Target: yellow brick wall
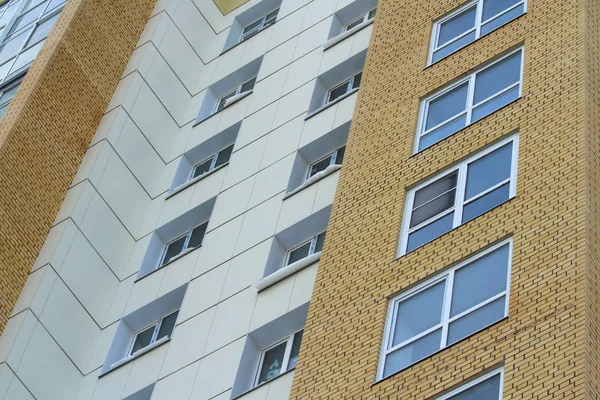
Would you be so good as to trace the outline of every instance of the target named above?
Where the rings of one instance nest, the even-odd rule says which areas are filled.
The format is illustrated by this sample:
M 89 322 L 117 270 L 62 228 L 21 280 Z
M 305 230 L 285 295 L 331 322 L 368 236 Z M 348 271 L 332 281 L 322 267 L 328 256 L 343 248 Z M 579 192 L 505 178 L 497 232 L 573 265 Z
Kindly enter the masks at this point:
M 27 75 L 7 113 L 0 122 L 0 331 L 3 329 L 50 227 L 83 156 L 151 12 L 155 0 L 69 0 L 50 36 Z
M 377 16 L 339 184 L 313 294 L 290 399 L 428 399 L 496 365 L 505 364 L 504 399 L 597 399 L 597 394 L 598 258 L 598 212 L 600 208 L 598 158 L 600 148 L 595 127 L 599 96 L 585 96 L 599 90 L 598 4 L 592 1 L 529 0 L 528 13 L 429 68 L 425 68 L 433 20 L 463 4 L 464 0 L 380 0 Z M 510 234 L 514 239 L 510 302 L 508 318 L 374 385 L 389 297 Z M 520 133 L 517 197 L 411 253 L 396 260 L 396 251 L 407 188 L 518 129 Z M 411 156 L 421 98 L 521 43 L 525 48 L 523 98 L 418 154 Z M 594 108 L 594 119 L 585 119 L 586 110 Z M 597 39 L 593 46 L 584 44 L 588 35 Z

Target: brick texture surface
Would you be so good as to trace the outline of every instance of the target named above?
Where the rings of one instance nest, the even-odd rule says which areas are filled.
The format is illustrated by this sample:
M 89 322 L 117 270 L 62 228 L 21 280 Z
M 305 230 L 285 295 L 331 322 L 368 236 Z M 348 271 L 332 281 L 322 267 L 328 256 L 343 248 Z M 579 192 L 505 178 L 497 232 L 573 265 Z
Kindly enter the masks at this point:
M 75 173 L 150 14 L 155 0 L 69 0 L 51 34 L 27 75 L 7 113 L 0 122 L 0 331 L 3 329 Z
M 504 399 L 600 399 L 598 388 L 599 263 L 600 179 L 600 142 L 598 137 L 600 5 L 593 1 L 528 0 L 528 13 L 426 69 L 432 21 L 462 4 L 463 0 L 380 0 L 377 16 L 339 184 L 313 294 L 300 357 L 290 399 L 430 399 L 492 367 L 505 365 Z M 389 297 L 508 235 L 514 238 L 509 314 L 508 318 L 380 382 L 375 381 Z M 517 130 L 520 138 L 516 197 L 415 251 L 396 259 L 397 245 L 407 188 Z M 525 49 L 523 96 L 518 100 L 413 157 L 412 153 L 421 98 L 499 55 L 522 44 Z

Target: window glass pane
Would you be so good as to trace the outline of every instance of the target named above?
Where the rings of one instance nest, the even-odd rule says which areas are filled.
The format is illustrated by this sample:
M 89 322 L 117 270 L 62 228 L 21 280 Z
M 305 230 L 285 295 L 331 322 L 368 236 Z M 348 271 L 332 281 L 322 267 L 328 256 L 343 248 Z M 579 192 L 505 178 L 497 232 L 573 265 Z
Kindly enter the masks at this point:
M 463 208 L 463 215 L 462 222 L 465 223 L 491 209 L 501 204 L 509 199 L 509 187 L 510 183 L 508 183 L 470 203 Z
M 44 15 L 46 15 L 57 8 L 67 2 L 65 1 L 67 0 L 51 0 L 49 4 L 44 13 Z
M 243 34 L 245 34 L 260 26 L 262 22 L 262 18 L 246 26 L 243 31 Z
M 439 25 L 439 33 L 436 45 L 438 46 L 442 45 L 452 39 L 453 39 L 471 29 L 475 27 L 476 10 L 475 6 L 448 20 Z
M 337 150 L 335 164 L 340 165 L 342 165 L 345 153 L 345 146 L 342 147 Z
M 0 26 L 4 26 L 14 15 L 17 9 L 18 4 L 14 3 L 11 6 L 6 9 L 0 18 Z
M 287 265 L 289 265 L 304 258 L 308 256 L 310 249 L 311 243 L 310 241 L 294 250 L 292 250 L 289 254 Z
M 323 248 L 326 232 L 323 232 L 317 236 L 314 252 L 314 253 L 321 252 Z
M 256 80 L 256 78 L 254 78 L 244 83 L 241 87 L 240 93 L 243 93 L 252 90 L 255 84 Z
M 489 188 L 509 178 L 511 173 L 512 147 L 512 142 L 505 145 L 483 157 L 469 164 L 468 168 L 466 184 L 466 190 L 465 201 Z
M 146 347 L 151 344 L 151 342 L 155 329 L 155 325 L 151 325 L 153 326 L 147 328 L 143 331 L 138 333 L 135 338 L 135 342 L 134 343 L 130 354 L 134 354 L 137 351 Z
M 160 340 L 161 338 L 169 336 L 172 334 L 176 321 L 178 313 L 178 311 L 177 311 L 164 318 L 163 318 L 156 340 Z
M 520 85 L 519 85 L 505 92 L 501 95 L 491 99 L 487 102 L 474 109 L 472 116 L 472 122 L 475 122 L 494 112 L 502 107 L 519 98 Z
M 482 20 L 483 22 L 512 6 L 520 2 L 522 0 L 483 0 L 483 11 Z
M 31 23 L 37 20 L 41 15 L 45 6 L 46 2 L 44 2 L 26 13 L 18 17 L 8 33 L 11 34 L 25 27 Z
M 282 370 L 283 359 L 287 343 L 288 342 L 284 342 L 269 350 L 264 353 L 263 363 L 259 375 L 258 384 L 269 380 L 274 378 L 278 376 Z
M 364 16 L 361 16 L 360 18 L 346 25 L 346 29 L 345 30 L 347 31 L 363 23 L 364 19 Z
M 266 21 L 272 20 L 276 18 L 278 14 L 279 10 L 280 9 L 277 9 L 267 14 L 265 18 Z
M 210 158 L 195 167 L 191 179 L 193 179 L 205 173 L 210 171 L 212 163 L 213 158 Z
M 20 53 L 11 69 L 9 75 L 18 71 L 29 64 L 34 60 L 41 48 L 45 42 L 45 39 L 37 44 L 31 47 L 27 50 L 21 53 Z
M 193 229 L 187 248 L 195 248 L 201 245 L 203 240 L 204 235 L 206 231 L 207 226 L 207 222 Z
M 453 227 L 453 222 L 454 212 L 452 212 L 447 215 L 410 234 L 408 238 L 407 249 L 407 253 L 427 243 L 451 230 Z
M 376 14 L 376 8 L 372 10 L 371 10 L 368 15 L 368 18 L 369 20 L 375 18 Z
M 14 37 L 9 41 L 8 41 L 0 47 L 0 62 L 3 62 L 11 58 L 18 53 L 24 41 L 26 40 L 28 32 L 24 32 Z
M 297 364 L 298 358 L 301 342 L 303 335 L 303 331 L 302 331 L 295 333 L 294 337 L 287 370 L 289 370 L 295 368 Z
M 455 190 L 457 183 L 458 172 L 454 172 L 420 189 L 415 193 L 410 227 L 413 227 L 426 220 L 453 206 L 455 201 Z
M 31 45 L 44 38 L 47 37 L 54 24 L 57 20 L 61 14 L 56 14 L 40 24 L 35 29 L 32 35 L 28 41 L 26 45 Z
M 498 17 L 491 20 L 485 24 L 481 28 L 481 35 L 484 35 L 502 26 L 515 19 L 524 13 L 524 4 L 521 5 Z
M 181 253 L 183 249 L 183 248 L 186 238 L 185 236 L 184 236 L 167 245 L 167 247 L 164 258 L 162 264 L 163 265 L 168 262 L 173 257 Z
M 20 81 L 16 84 L 15 84 L 4 91 L 0 97 L 0 104 L 2 104 L 9 100 L 13 98 L 20 85 Z
M 10 103 L 7 103 L 9 104 L 0 107 L 0 117 L 1 119 L 6 112 Z
M 361 72 L 356 75 L 355 76 L 353 82 L 352 88 L 354 89 L 359 87 L 361 82 L 362 74 L 362 72 Z
M 234 146 L 232 145 L 220 151 L 218 154 L 216 162 L 215 167 L 217 167 L 226 163 L 230 160 L 230 157 Z
M 400 302 L 397 307 L 395 324 L 393 334 L 393 339 L 390 348 L 403 342 L 411 338 L 440 323 L 441 320 L 446 281 L 444 280 Z
M 463 115 L 432 131 L 419 139 L 419 143 L 418 150 L 422 150 L 434 144 L 455 133 L 461 129 L 466 126 L 466 114 Z
M 449 326 L 447 345 L 451 345 L 462 339 L 467 337 L 496 322 L 504 317 L 505 309 L 505 298 L 504 296 L 491 303 L 475 311 L 468 314 L 453 322 Z
M 219 99 L 219 102 L 216 111 L 217 112 L 221 110 L 225 107 L 226 103 L 226 100 L 236 95 L 237 94 L 237 90 L 233 90 L 235 91 L 230 92 Z
M 440 349 L 441 333 L 441 329 L 425 336 L 407 346 L 401 348 L 394 352 L 387 355 L 385 362 L 384 370 L 383 374 L 384 378 L 418 361 L 427 357 Z
M 330 155 L 325 158 L 311 165 L 309 173 L 309 178 L 320 172 L 324 171 L 325 169 L 331 165 L 332 155 Z
M 521 53 L 520 51 L 505 59 L 478 73 L 477 73 L 475 81 L 474 104 L 477 104 L 483 100 L 493 95 L 503 89 L 520 80 L 521 62 Z
M 459 269 L 455 272 L 450 316 L 453 317 L 490 298 L 506 290 L 509 247 L 510 246 L 506 245 L 480 258 L 466 266 Z
M 467 92 L 468 88 L 468 83 L 464 83 L 432 101 L 429 102 L 427 117 L 426 118 L 425 131 L 430 129 L 439 124 L 460 113 L 466 109 Z
M 496 400 L 500 399 L 500 393 L 501 389 L 500 384 L 500 374 L 498 374 L 477 384 L 464 391 L 457 394 L 449 398 L 448 400 L 481 400 L 483 399 Z
M 476 37 L 476 32 L 474 31 L 470 33 L 451 43 L 438 50 L 433 53 L 432 62 L 434 63 L 442 59 L 452 53 L 474 41 Z
M 342 96 L 348 91 L 349 81 L 344 82 L 344 83 L 333 89 L 329 92 L 329 98 L 328 102 L 331 102 L 338 98 Z

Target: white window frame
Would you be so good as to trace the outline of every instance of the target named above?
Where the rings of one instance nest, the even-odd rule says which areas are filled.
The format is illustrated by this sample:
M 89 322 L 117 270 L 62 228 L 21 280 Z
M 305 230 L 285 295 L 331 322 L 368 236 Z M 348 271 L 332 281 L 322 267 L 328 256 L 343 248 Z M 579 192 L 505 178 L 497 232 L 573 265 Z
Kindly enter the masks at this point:
M 194 179 L 197 179 L 212 172 L 216 167 L 216 163 L 219 155 L 225 150 L 229 148 L 234 146 L 234 144 L 225 147 L 215 153 L 211 156 L 206 158 L 202 161 L 197 163 L 193 166 L 187 181 L 190 181 Z M 212 159 L 210 166 L 208 170 L 202 174 L 194 178 L 193 176 L 195 171 L 197 167 L 207 162 L 211 157 Z M 230 162 L 228 161 L 222 165 L 225 165 Z
M 437 20 L 433 23 L 427 66 L 434 64 L 433 59 L 434 53 L 472 33 L 475 32 L 475 37 L 473 41 L 458 49 L 435 62 L 436 63 L 449 56 L 467 45 L 476 41 L 486 35 L 481 35 L 481 27 L 518 7 L 523 5 L 524 9 L 523 14 L 527 13 L 527 0 L 522 0 L 488 19 L 482 22 L 483 14 L 483 0 L 473 0 Z M 472 8 L 476 8 L 475 22 L 474 27 L 464 32 L 458 36 L 443 44 L 438 46 L 434 43 L 438 41 L 441 25 Z M 488 34 L 494 30 L 487 33 Z
M 308 167 L 308 169 L 305 176 L 305 181 L 311 178 L 310 174 L 313 166 L 319 163 L 329 157 L 331 157 L 330 161 L 329 166 L 336 165 L 336 161 L 338 156 L 339 151 L 343 148 L 345 148 L 345 145 L 342 146 L 322 157 L 316 161 L 311 163 Z
M 413 155 L 426 149 L 419 150 L 419 145 L 421 138 L 441 127 L 465 115 L 466 113 L 466 120 L 465 127 L 472 125 L 472 113 L 474 109 L 502 95 L 515 87 L 519 87 L 519 93 L 517 99 L 522 97 L 525 51 L 524 46 L 511 51 L 494 61 L 486 64 L 464 78 L 460 79 L 425 98 L 421 102 L 416 137 L 414 142 Z M 520 76 L 519 81 L 486 98 L 473 105 L 474 100 L 475 84 L 477 75 L 519 52 L 521 52 L 521 57 Z M 425 131 L 423 131 L 426 124 L 430 103 L 467 82 L 468 88 L 465 110 L 432 127 Z
M 209 224 L 207 220 L 197 225 L 192 228 L 185 233 L 170 241 L 165 244 L 160 260 L 156 269 L 158 269 L 164 266 L 168 263 L 177 259 L 192 250 L 200 247 L 201 245 L 197 247 L 192 248 L 188 248 L 192 233 L 195 229 L 205 224 Z M 187 238 L 186 239 L 182 248 L 182 251 L 178 254 L 165 261 L 169 245 L 177 241 L 183 237 Z M 204 234 L 203 239 L 206 234 L 206 229 Z
M 368 17 L 369 15 L 372 11 L 377 9 L 377 7 L 374 7 L 359 17 L 351 21 L 344 25 L 343 32 L 346 32 L 350 30 L 355 28 L 355 27 L 374 19 L 376 17 L 370 18 Z M 351 25 L 355 23 L 361 19 L 361 23 L 351 28 L 347 28 Z
M 277 20 L 279 12 L 279 7 L 270 11 L 264 15 L 259 19 L 257 19 L 243 27 L 242 32 L 240 36 L 239 43 L 244 41 L 255 35 L 264 29 L 265 29 L 266 17 L 276 11 L 277 11 L 277 15 L 275 16 L 274 21 L 266 26 L 267 27 L 273 25 Z M 244 34 L 244 30 L 249 26 L 259 21 L 261 21 L 259 25 L 253 29 L 245 33 Z
M 284 355 L 282 362 L 282 367 L 278 376 L 280 376 L 285 373 L 289 371 L 289 362 L 292 348 L 294 343 L 294 339 L 297 333 L 301 332 L 305 329 L 303 328 L 296 331 L 287 337 L 265 348 L 261 352 L 258 367 L 255 376 L 253 387 L 265 384 L 269 382 L 275 378 L 259 383 L 260 373 L 262 369 L 264 361 L 264 358 L 267 352 L 285 342 L 286 342 L 286 347 Z
M 485 374 L 465 384 L 460 386 L 454 390 L 441 396 L 435 398 L 435 400 L 447 400 L 454 396 L 459 394 L 485 381 L 494 377 L 499 374 L 500 376 L 500 388 L 499 395 L 497 400 L 502 400 L 503 396 L 504 378 L 504 367 L 500 367 Z
M 326 233 L 326 230 L 324 230 L 314 235 L 309 239 L 304 241 L 291 249 L 287 251 L 285 258 L 283 268 L 293 264 L 288 264 L 288 262 L 292 252 L 310 242 L 309 252 L 307 256 L 295 262 L 298 262 L 306 258 L 318 253 L 319 252 L 315 252 L 316 245 L 318 238 L 321 234 Z
M 223 110 L 223 109 L 227 108 L 227 99 L 226 101 L 223 107 L 224 108 L 219 109 L 219 105 L 223 99 L 230 95 L 234 92 L 234 96 L 236 96 L 240 94 L 253 91 L 254 86 L 256 85 L 256 80 L 255 82 L 252 89 L 248 90 L 244 92 L 241 92 L 242 87 L 247 83 L 251 81 L 256 79 L 257 77 L 256 76 L 245 81 L 237 87 L 234 89 L 226 93 L 219 97 L 216 103 L 213 114 Z M 233 96 L 229 97 L 232 98 Z
M 136 353 L 141 351 L 145 349 L 153 344 L 157 341 L 157 337 L 161 327 L 163 320 L 172 315 L 180 311 L 178 309 L 166 315 L 158 320 L 153 322 L 138 330 L 133 334 L 131 342 L 128 348 L 127 357 L 133 357 Z M 147 346 L 140 349 L 135 353 L 131 353 L 135 344 L 137 336 L 141 333 L 145 331 L 153 325 L 155 325 L 153 335 L 150 342 Z M 172 333 L 167 336 L 170 338 Z
M 331 88 L 327 92 L 325 105 L 329 104 L 332 102 L 342 98 L 352 91 L 356 91 L 360 88 L 353 88 L 354 81 L 357 76 L 363 73 L 362 69 L 351 77 L 339 84 Z M 331 94 L 334 90 L 343 86 L 346 85 L 347 90 L 346 90 L 345 94 L 333 100 L 330 100 Z M 362 81 L 362 74 L 361 79 Z
M 389 300 L 384 333 L 383 342 L 381 349 L 377 374 L 377 380 L 382 380 L 387 355 L 418 340 L 435 331 L 442 329 L 439 351 L 452 346 L 458 342 L 448 345 L 447 340 L 449 325 L 453 322 L 481 308 L 506 295 L 504 317 L 508 316 L 509 311 L 513 245 L 512 237 L 491 246 L 480 252 L 463 260 L 449 269 L 437 275 L 412 289 L 393 297 Z M 451 300 L 454 287 L 454 276 L 456 271 L 467 266 L 506 245 L 508 245 L 508 257 L 506 290 L 487 299 L 451 318 L 450 314 Z M 438 324 L 388 349 L 393 336 L 398 305 L 404 301 L 425 290 L 446 280 L 442 311 L 442 316 Z M 489 327 L 488 325 L 461 340 L 468 338 Z M 408 368 L 422 360 L 418 360 L 404 368 Z
M 412 188 L 407 192 L 400 236 L 398 251 L 398 257 L 405 255 L 407 252 L 408 238 L 410 234 L 436 221 L 454 211 L 453 228 L 454 229 L 462 225 L 462 218 L 464 206 L 471 203 L 498 188 L 509 182 L 509 200 L 516 196 L 516 192 L 518 161 L 519 135 L 516 133 L 482 150 L 442 172 L 436 174 L 432 177 Z M 489 154 L 512 141 L 511 169 L 511 173 L 509 178 L 468 199 L 465 199 L 466 183 L 466 177 L 469 164 Z M 455 172 L 458 172 L 455 200 L 454 206 L 430 218 L 411 228 L 410 223 L 414 201 L 415 192 Z

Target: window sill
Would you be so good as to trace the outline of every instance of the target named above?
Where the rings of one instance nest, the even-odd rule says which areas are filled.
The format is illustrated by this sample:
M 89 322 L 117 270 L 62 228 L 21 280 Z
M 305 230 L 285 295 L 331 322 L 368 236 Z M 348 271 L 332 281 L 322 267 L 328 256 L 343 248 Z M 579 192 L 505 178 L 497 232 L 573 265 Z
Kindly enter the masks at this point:
M 254 391 L 277 380 L 281 377 L 288 374 L 296 369 L 296 367 L 295 367 L 288 370 L 274 378 L 255 386 L 252 388 L 236 396 L 231 398 L 231 400 L 241 399 L 241 398 Z
M 307 180 L 302 184 L 293 190 L 284 195 L 283 200 L 285 200 L 290 197 L 310 186 L 316 183 L 330 175 L 340 170 L 342 165 L 334 164 L 336 165 L 331 165 L 324 170 L 316 174 Z
M 273 285 L 288 277 L 301 270 L 319 261 L 322 252 L 318 252 L 294 263 L 286 266 L 265 277 L 253 285 L 256 289 L 258 293 Z
M 168 336 L 155 342 L 144 348 L 139 350 L 132 355 L 122 359 L 114 363 L 105 371 L 100 374 L 97 378 L 100 378 L 121 367 L 138 358 L 156 348 L 170 341 L 172 337 Z
M 344 40 L 348 37 L 374 23 L 374 18 L 359 25 L 330 39 L 322 45 L 324 51 L 332 47 L 338 43 Z
M 216 115 L 217 115 L 225 110 L 231 105 L 235 103 L 253 93 L 253 90 L 249 90 L 231 98 L 226 101 L 224 108 L 205 117 L 198 121 L 194 123 L 192 127 L 194 127 L 207 120 Z M 236 99 L 233 101 L 228 101 L 232 99 Z
M 204 174 L 199 176 L 184 183 L 180 185 L 175 187 L 170 193 L 169 192 L 165 198 L 165 200 L 170 198 L 189 187 L 211 175 L 217 171 L 223 168 L 229 164 L 229 161 L 225 163 Z
M 354 88 L 338 98 L 333 101 L 330 102 L 311 112 L 310 112 L 306 115 L 305 120 L 309 119 L 315 115 L 332 106 L 345 99 L 355 93 L 358 92 L 359 88 Z
M 266 28 L 264 28 L 245 41 L 240 41 L 223 50 L 219 55 L 220 56 L 221 56 L 228 52 L 244 43 L 246 43 L 253 38 L 257 36 L 262 32 L 266 30 L 277 23 L 278 22 L 277 18 L 273 23 Z
M 141 280 L 155 273 L 156 272 L 161 270 L 167 266 L 175 262 L 185 256 L 198 249 L 202 247 L 202 243 L 198 246 L 190 249 L 188 249 L 181 253 L 176 256 L 172 257 L 169 261 L 159 267 L 154 269 L 143 275 L 137 277 L 134 281 L 134 283 L 136 283 Z

